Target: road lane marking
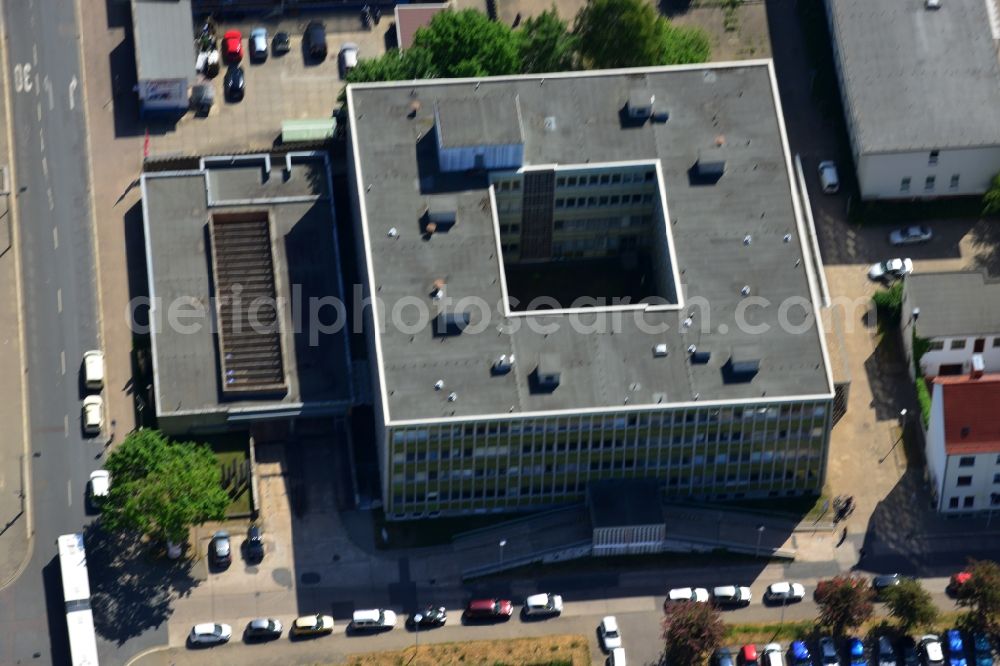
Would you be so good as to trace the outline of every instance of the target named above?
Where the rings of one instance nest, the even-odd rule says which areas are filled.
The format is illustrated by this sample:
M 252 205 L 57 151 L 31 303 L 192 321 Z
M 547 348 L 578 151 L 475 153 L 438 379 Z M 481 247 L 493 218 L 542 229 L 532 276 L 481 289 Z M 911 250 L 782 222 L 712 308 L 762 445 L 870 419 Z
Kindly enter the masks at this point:
M 53 227 L 53 241 L 54 249 L 58 249 L 59 245 L 59 240 L 58 229 L 57 227 Z
M 66 370 L 66 365 L 65 350 L 62 350 L 60 356 L 61 373 L 65 376 Z
M 61 313 L 63 309 L 62 296 L 62 291 L 60 287 L 57 291 L 57 308 L 59 313 Z
M 37 44 L 33 44 L 32 47 L 32 52 L 33 56 L 32 57 L 33 65 L 37 66 L 38 61 L 38 57 Z
M 64 414 L 64 435 L 67 439 L 69 436 L 69 421 L 68 414 Z
M 74 75 L 69 84 L 69 101 L 71 111 L 75 108 L 75 101 L 74 96 L 78 83 L 76 76 Z
M 37 113 L 37 120 L 41 122 L 42 114 L 42 107 L 40 102 L 38 102 L 36 107 Z
M 54 109 L 54 99 L 53 86 L 47 74 L 43 79 L 43 84 L 47 93 L 48 97 L 48 106 L 50 111 Z
M 47 159 L 44 155 L 42 158 L 42 164 L 43 174 L 46 179 L 48 179 L 48 172 Z
M 53 210 L 54 208 L 54 201 L 51 188 L 50 186 L 48 189 L 47 187 L 47 194 L 48 200 L 49 210 Z
M 45 149 L 44 130 L 40 126 L 39 131 L 40 151 L 45 153 Z
M 72 490 L 71 481 L 69 478 L 67 481 L 67 493 L 68 505 L 72 507 Z
M 40 88 L 39 84 L 40 82 L 39 75 L 35 73 L 35 79 L 34 84 L 36 95 L 40 94 Z

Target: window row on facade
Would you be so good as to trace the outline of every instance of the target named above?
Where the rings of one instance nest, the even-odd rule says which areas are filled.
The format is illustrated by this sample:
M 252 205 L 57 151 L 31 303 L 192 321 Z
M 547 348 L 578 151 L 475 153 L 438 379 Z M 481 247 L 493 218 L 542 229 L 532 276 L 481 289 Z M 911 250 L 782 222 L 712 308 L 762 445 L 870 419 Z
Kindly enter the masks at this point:
M 924 182 L 924 192 L 931 192 L 935 191 L 937 184 L 937 179 L 935 175 L 930 175 L 925 177 Z M 911 191 L 912 177 L 901 177 L 900 186 L 900 193 L 906 193 Z M 960 183 L 960 174 L 951 174 L 949 185 L 949 190 L 958 190 Z

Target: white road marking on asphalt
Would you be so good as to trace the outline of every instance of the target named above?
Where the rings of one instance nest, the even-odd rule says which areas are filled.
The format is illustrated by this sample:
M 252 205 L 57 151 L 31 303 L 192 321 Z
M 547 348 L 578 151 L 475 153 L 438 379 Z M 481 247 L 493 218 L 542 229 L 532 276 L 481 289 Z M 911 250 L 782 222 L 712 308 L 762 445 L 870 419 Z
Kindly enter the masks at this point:
M 57 304 L 58 312 L 62 312 L 63 307 L 62 300 L 62 292 L 60 287 L 57 291 Z
M 39 127 L 39 131 L 40 149 L 41 152 L 45 152 L 45 148 L 44 131 L 42 127 Z
M 40 88 L 39 84 L 40 82 L 39 75 L 35 73 L 35 79 L 34 83 L 35 87 L 36 95 L 40 94 Z
M 54 110 L 54 100 L 53 87 L 49 78 L 47 74 L 43 79 L 43 84 L 47 93 L 48 97 L 48 104 L 49 110 Z
M 38 121 L 40 121 L 42 116 L 42 109 L 41 104 L 39 101 L 37 104 L 37 117 Z
M 33 44 L 32 49 L 33 56 L 32 61 L 33 59 L 33 64 L 37 66 L 38 61 L 38 57 L 37 44 Z
M 63 375 L 65 375 L 66 369 L 66 365 L 65 350 L 62 350 L 60 356 L 61 371 Z M 60 306 L 61 304 L 61 296 L 60 298 Z
M 71 481 L 69 478 L 67 481 L 67 493 L 68 505 L 72 507 L 72 492 Z
M 69 84 L 69 102 L 71 110 L 75 108 L 75 101 L 74 96 L 78 83 L 76 76 L 74 76 L 71 80 Z
M 47 192 L 49 208 L 51 210 L 55 209 L 54 208 L 54 201 L 52 193 L 51 187 L 47 188 Z
M 42 158 L 42 164 L 43 174 L 46 179 L 48 178 L 48 172 L 47 159 L 44 155 Z
M 64 414 L 64 436 L 68 438 L 69 434 L 69 421 L 68 414 Z
M 58 229 L 57 227 L 53 227 L 53 241 L 54 249 L 58 249 L 59 245 L 59 240 Z

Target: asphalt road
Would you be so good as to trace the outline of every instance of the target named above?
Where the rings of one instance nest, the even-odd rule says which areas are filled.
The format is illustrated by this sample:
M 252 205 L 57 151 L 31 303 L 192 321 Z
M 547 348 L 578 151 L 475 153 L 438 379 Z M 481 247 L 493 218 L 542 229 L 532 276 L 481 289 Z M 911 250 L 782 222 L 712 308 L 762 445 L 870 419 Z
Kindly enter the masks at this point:
M 81 397 L 79 371 L 83 351 L 98 347 L 98 313 L 90 204 L 87 183 L 87 159 L 79 58 L 79 33 L 73 0 L 5 0 L 3 4 L 10 70 L 5 77 L 10 88 L 16 181 L 11 188 L 17 195 L 24 291 L 29 422 L 26 434 L 30 439 L 34 545 L 31 561 L 18 580 L 0 594 L 0 663 L 68 664 L 66 633 L 55 541 L 59 534 L 79 531 L 86 521 L 84 498 L 89 471 L 99 466 L 103 440 L 83 438 L 80 426 Z

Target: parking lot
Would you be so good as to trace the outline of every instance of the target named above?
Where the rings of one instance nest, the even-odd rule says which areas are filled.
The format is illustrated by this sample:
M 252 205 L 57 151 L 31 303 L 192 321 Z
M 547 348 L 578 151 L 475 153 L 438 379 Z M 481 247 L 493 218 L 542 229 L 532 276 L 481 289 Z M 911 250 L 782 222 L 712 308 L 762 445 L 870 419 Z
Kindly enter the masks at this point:
M 229 29 L 241 31 L 244 56 L 240 64 L 245 72 L 245 96 L 242 101 L 229 102 L 223 94 L 223 80 L 226 69 L 224 64 L 218 75 L 210 79 L 215 90 L 216 102 L 206 117 L 189 112 L 176 123 L 154 123 L 150 125 L 150 156 L 225 154 L 269 147 L 279 138 L 283 119 L 331 118 L 337 105 L 337 97 L 344 85 L 338 55 L 343 43 L 357 44 L 361 58 L 378 56 L 385 51 L 385 39 L 390 23 L 386 18 L 370 29 L 362 28 L 356 16 L 350 14 L 324 18 L 308 17 L 270 21 L 220 22 L 215 31 L 219 40 Z M 267 29 L 269 47 L 276 32 L 283 31 L 290 36 L 291 48 L 286 55 L 275 55 L 269 51 L 267 59 L 260 63 L 250 61 L 248 40 L 250 32 L 255 26 Z M 303 51 L 303 32 L 312 19 L 321 20 L 326 28 L 328 55 L 321 63 L 310 60 Z

